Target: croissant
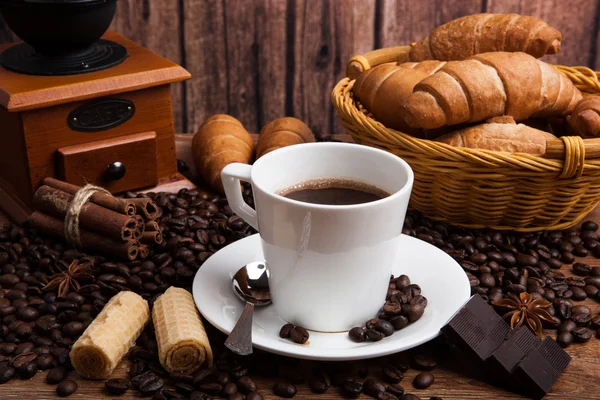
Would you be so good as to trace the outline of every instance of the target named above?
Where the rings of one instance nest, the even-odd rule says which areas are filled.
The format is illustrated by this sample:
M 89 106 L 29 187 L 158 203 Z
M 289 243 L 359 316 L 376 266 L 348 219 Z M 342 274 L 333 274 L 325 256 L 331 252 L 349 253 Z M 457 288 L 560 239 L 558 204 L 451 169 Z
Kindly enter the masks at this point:
M 392 63 L 386 63 L 369 69 L 361 73 L 357 78 L 353 89 L 354 93 L 363 106 L 373 114 L 377 120 L 381 122 L 386 126 L 390 128 L 407 132 L 409 128 L 403 120 L 399 108 L 403 101 L 411 94 L 414 87 L 420 81 L 430 75 L 415 68 L 413 69 L 402 68 Z
M 560 32 L 546 24 L 543 20 L 534 17 L 515 14 L 494 14 L 484 13 L 462 17 L 451 21 L 434 29 L 428 37 L 412 45 L 408 55 L 408 61 L 419 61 L 432 59 L 439 60 L 462 60 L 476 54 L 496 51 L 519 52 L 524 52 L 538 58 L 548 54 L 556 54 L 560 49 L 562 37 Z
M 412 93 L 404 102 L 401 107 L 404 119 L 408 125 L 414 128 L 433 129 L 447 125 L 454 125 L 467 122 L 477 122 L 501 115 L 508 115 L 519 121 L 534 117 L 556 117 L 568 115 L 582 96 L 580 92 L 567 77 L 551 66 L 524 53 L 493 52 L 476 55 L 467 60 L 449 62 L 436 72 L 416 85 Z
M 484 123 L 452 132 L 436 139 L 436 141 L 443 142 L 456 147 L 464 147 L 518 153 L 544 154 L 546 151 L 546 141 L 557 138 L 550 133 L 533 128 L 523 124 L 518 124 L 510 117 L 498 117 L 489 120 Z
M 600 133 L 600 96 L 589 96 L 578 102 L 573 111 L 569 119 L 569 124 L 574 133 L 584 137 L 597 137 Z
M 408 68 L 425 72 L 427 76 L 431 75 L 436 72 L 448 63 L 446 61 L 430 60 L 426 60 L 419 62 L 398 62 L 397 65 L 403 68 Z

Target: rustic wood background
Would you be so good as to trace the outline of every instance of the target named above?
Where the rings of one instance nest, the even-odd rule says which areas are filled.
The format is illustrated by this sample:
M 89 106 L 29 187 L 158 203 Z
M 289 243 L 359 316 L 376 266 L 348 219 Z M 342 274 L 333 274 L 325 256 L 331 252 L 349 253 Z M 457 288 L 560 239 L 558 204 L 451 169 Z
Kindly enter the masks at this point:
M 600 53 L 597 48 L 599 0 L 295 0 L 119 0 L 113 28 L 161 55 L 185 66 L 193 76 L 191 80 L 173 86 L 175 123 L 178 132 L 194 132 L 205 118 L 215 113 L 228 113 L 241 120 L 249 131 L 255 132 L 272 119 L 288 115 L 303 119 L 318 135 L 344 131 L 330 103 L 330 92 L 336 82 L 343 77 L 346 62 L 351 56 L 378 48 L 408 43 L 426 36 L 435 26 L 460 16 L 482 12 L 513 12 L 538 16 L 561 31 L 564 37 L 562 53 L 547 60 L 570 65 L 584 65 L 600 69 Z M 15 41 L 15 37 L 0 19 L 0 42 Z

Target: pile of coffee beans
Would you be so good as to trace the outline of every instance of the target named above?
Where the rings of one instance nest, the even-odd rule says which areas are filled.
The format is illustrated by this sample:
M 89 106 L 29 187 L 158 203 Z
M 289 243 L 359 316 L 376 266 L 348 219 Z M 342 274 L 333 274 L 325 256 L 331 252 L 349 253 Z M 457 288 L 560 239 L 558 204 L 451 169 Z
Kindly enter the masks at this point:
M 122 262 L 78 252 L 55 240 L 40 236 L 28 228 L 9 225 L 0 230 L 0 385 L 16 378 L 30 378 L 40 371 L 47 371 L 46 382 L 56 386 L 57 395 L 68 396 L 77 390 L 69 357 L 70 348 L 112 296 L 123 290 L 134 291 L 153 304 L 157 297 L 172 285 L 189 289 L 196 272 L 207 258 L 226 245 L 256 232 L 231 211 L 225 198 L 200 190 L 183 189 L 177 193 L 126 194 L 127 196 L 152 197 L 159 206 L 161 215 L 158 220 L 166 240 L 153 248 L 149 257 L 144 261 Z M 554 305 L 548 310 L 555 318 L 555 324 L 549 324 L 559 332 L 559 343 L 583 342 L 599 335 L 600 316 L 593 316 L 587 306 L 574 303 L 589 298 L 600 300 L 600 269 L 576 262 L 567 275 L 561 266 L 589 253 L 600 258 L 600 247 L 596 224 L 588 222 L 579 229 L 538 234 L 502 233 L 486 230 L 463 229 L 432 221 L 411 210 L 407 215 L 404 233 L 429 242 L 444 250 L 459 262 L 469 277 L 473 293 L 478 293 L 491 301 L 525 291 L 538 298 L 545 298 Z M 305 384 L 315 394 L 333 391 L 349 398 L 363 393 L 378 399 L 419 399 L 414 393 L 406 393 L 400 383 L 409 366 L 424 372 L 413 379 L 412 386 L 416 389 L 436 385 L 430 371 L 436 364 L 430 355 L 416 354 L 406 362 L 406 354 L 383 358 L 363 368 L 360 363 L 308 363 L 258 351 L 250 357 L 237 357 L 223 347 L 224 335 L 206 324 L 215 355 L 216 365 L 191 375 L 168 374 L 159 363 L 153 327 L 149 324 L 130 353 L 131 366 L 128 378 L 106 380 L 106 393 L 117 394 L 133 391 L 157 399 L 179 399 L 208 400 L 215 398 L 256 400 L 264 398 L 259 391 L 268 391 L 284 398 L 295 397 L 299 385 Z M 402 276 L 391 281 L 386 304 L 378 317 L 359 328 L 366 339 L 376 340 L 419 318 L 426 303 L 418 287 Z M 75 260 L 92 264 L 94 277 L 79 281 L 80 289 L 59 297 L 55 290 L 44 290 L 50 276 L 66 269 Z M 265 377 L 279 381 L 273 388 L 258 388 L 254 378 Z M 244 194 L 246 201 L 252 205 L 251 192 L 246 187 Z M 297 329 L 297 340 L 304 340 L 303 330 Z
M 363 342 L 367 340 L 378 341 L 390 336 L 396 331 L 400 330 L 421 318 L 427 305 L 427 299 L 421 293 L 421 288 L 416 284 L 411 284 L 410 278 L 406 275 L 401 275 L 398 277 L 391 276 L 386 297 L 386 301 L 377 317 L 366 322 L 365 326 L 352 328 L 349 332 L 350 339 L 356 342 Z
M 506 298 L 509 293 L 518 294 L 525 292 L 530 293 L 533 299 L 545 299 L 553 305 L 546 310 L 554 317 L 554 322 L 544 322 L 544 327 L 557 329 L 557 342 L 564 348 L 574 342 L 585 343 L 595 335 L 599 338 L 598 325 L 592 322 L 591 310 L 584 304 L 575 304 L 589 298 L 600 302 L 600 267 L 594 267 L 575 261 L 575 257 L 584 257 L 591 255 L 600 259 L 598 224 L 592 221 L 583 222 L 581 228 L 535 233 L 500 232 L 487 229 L 470 229 L 457 227 L 427 219 L 417 212 L 409 211 L 405 220 L 404 233 L 428 242 L 443 250 L 455 259 L 462 266 L 470 281 L 472 294 L 476 293 L 491 302 Z M 563 265 L 572 263 L 571 273 L 565 274 L 568 268 L 561 269 Z
M 158 296 L 173 285 L 190 289 L 194 275 L 208 257 L 226 245 L 256 232 L 231 212 L 225 198 L 203 191 L 184 189 L 177 193 L 133 194 L 127 196 L 152 197 L 160 208 L 159 222 L 166 240 L 160 245 L 154 246 L 150 256 L 145 261 L 123 262 L 78 252 L 53 239 L 40 236 L 26 227 L 7 225 L 0 232 L 0 384 L 16 378 L 30 378 L 40 371 L 47 370 L 46 383 L 56 385 L 57 396 L 68 396 L 77 390 L 77 384 L 68 378 L 73 375 L 69 357 L 70 348 L 112 296 L 123 290 L 132 290 L 148 300 L 151 307 Z M 105 382 L 105 393 L 115 395 L 135 391 L 154 400 L 169 399 L 209 400 L 213 398 L 259 400 L 263 397 L 252 376 L 280 378 L 273 388 L 261 388 L 286 398 L 296 396 L 297 385 L 306 384 L 315 394 L 336 389 L 345 397 L 354 397 L 363 391 L 363 382 L 368 374 L 363 371 L 353 372 L 346 368 L 354 363 L 337 363 L 323 367 L 316 363 L 300 368 L 296 360 L 257 351 L 250 357 L 236 357 L 223 346 L 224 336 L 206 323 L 216 362 L 214 367 L 200 370 L 193 375 L 170 374 L 162 368 L 158 359 L 158 348 L 151 322 L 142 333 L 128 357 L 132 365 L 126 379 L 110 379 Z M 94 277 L 78 281 L 80 289 L 59 297 L 55 290 L 44 290 L 50 276 L 66 269 L 74 260 L 92 265 Z M 387 362 L 377 378 L 386 383 L 373 397 L 388 399 L 411 398 L 398 383 L 402 378 L 402 369 L 394 370 Z M 300 327 L 294 327 L 292 340 L 300 342 L 308 339 L 308 332 Z M 247 203 L 252 204 L 251 191 L 244 192 Z

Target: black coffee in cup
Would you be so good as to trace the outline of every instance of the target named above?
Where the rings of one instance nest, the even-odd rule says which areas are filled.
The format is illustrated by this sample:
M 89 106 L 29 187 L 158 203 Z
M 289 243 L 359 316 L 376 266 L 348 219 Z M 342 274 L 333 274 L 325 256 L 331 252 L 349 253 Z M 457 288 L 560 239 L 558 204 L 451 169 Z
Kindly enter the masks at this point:
M 332 178 L 326 179 L 317 179 L 306 181 L 283 190 L 277 193 L 287 198 L 303 202 L 326 205 L 350 205 L 366 203 L 382 199 L 391 195 L 384 190 L 375 186 L 362 182 L 352 180 Z

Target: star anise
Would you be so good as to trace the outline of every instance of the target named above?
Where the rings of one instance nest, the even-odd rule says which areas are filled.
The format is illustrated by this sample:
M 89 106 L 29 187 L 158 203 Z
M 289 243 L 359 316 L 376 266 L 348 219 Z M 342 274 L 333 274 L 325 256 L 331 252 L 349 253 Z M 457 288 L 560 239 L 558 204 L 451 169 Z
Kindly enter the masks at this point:
M 542 336 L 542 320 L 549 322 L 555 322 L 551 314 L 545 310 L 552 305 L 551 303 L 543 299 L 532 300 L 532 295 L 523 291 L 518 297 L 513 294 L 509 294 L 509 299 L 503 299 L 498 301 L 492 302 L 493 305 L 511 310 L 502 316 L 506 319 L 510 318 L 510 322 L 511 328 L 516 329 L 526 323 L 530 329 L 540 337 Z
M 80 263 L 80 260 L 73 260 L 69 266 L 58 273 L 52 275 L 48 284 L 44 286 L 43 290 L 52 290 L 58 288 L 58 297 L 65 297 L 72 288 L 76 291 L 80 290 L 80 285 L 79 281 L 93 278 L 92 270 L 93 264 L 89 262 Z

